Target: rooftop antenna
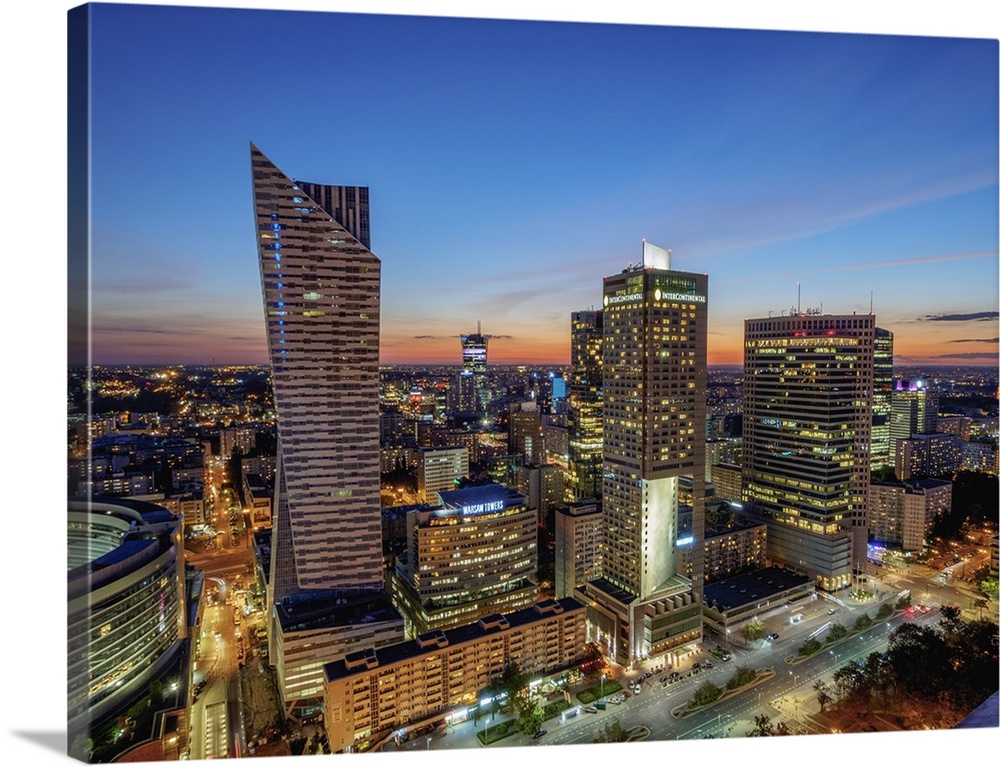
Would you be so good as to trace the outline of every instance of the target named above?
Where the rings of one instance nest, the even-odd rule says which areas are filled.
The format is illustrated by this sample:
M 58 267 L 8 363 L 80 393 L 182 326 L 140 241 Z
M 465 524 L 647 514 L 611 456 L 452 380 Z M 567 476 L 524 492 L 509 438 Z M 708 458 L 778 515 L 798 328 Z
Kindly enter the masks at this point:
M 797 304 L 797 313 L 801 314 L 801 282 L 797 282 L 798 293 Z
M 481 335 L 481 320 L 477 320 L 477 335 Z
M 869 313 L 873 315 L 873 288 L 870 293 L 870 309 Z

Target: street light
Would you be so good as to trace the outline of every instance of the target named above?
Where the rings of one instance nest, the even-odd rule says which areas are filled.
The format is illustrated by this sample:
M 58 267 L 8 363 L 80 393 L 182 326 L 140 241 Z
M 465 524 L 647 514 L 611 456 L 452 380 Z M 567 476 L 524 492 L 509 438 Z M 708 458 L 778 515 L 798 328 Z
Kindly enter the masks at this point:
M 605 678 L 605 674 L 603 671 L 601 674 L 601 685 L 600 689 L 601 689 L 600 697 L 603 698 L 604 696 L 603 687 Z

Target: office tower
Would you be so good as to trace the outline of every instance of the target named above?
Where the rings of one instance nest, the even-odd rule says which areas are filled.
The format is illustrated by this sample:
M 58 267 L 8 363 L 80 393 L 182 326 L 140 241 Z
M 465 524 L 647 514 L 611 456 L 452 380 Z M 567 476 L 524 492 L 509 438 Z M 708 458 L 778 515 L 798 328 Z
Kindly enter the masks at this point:
M 251 144 L 255 216 L 268 348 L 277 421 L 278 449 L 274 526 L 268 600 L 275 623 L 270 630 L 271 652 L 286 699 L 322 694 L 321 664 L 342 655 L 345 640 L 381 640 L 402 633 L 402 623 L 385 602 L 381 548 L 378 383 L 380 262 L 360 240 L 365 233 L 349 229 L 304 189 L 309 188 L 319 199 L 340 199 L 341 189 L 292 181 Z M 315 651 L 325 630 L 333 636 L 320 656 L 307 657 L 292 647 L 303 637 Z M 357 215 L 358 223 L 367 221 L 367 194 L 354 196 L 365 215 Z M 356 619 L 360 631 L 355 637 L 350 629 Z
M 818 589 L 833 591 L 851 585 L 854 569 L 862 570 L 867 560 L 866 508 L 870 478 L 871 396 L 873 383 L 874 315 L 823 315 L 810 313 L 745 320 L 743 451 L 743 493 L 755 513 L 768 523 L 768 553 L 771 561 L 810 576 Z
M 462 358 L 463 370 L 473 374 L 476 394 L 477 413 L 485 412 L 489 393 L 486 383 L 488 338 L 481 333 L 481 323 L 477 323 L 477 331 L 473 334 L 468 334 L 460 336 L 462 347 Z
M 415 509 L 409 512 L 406 523 L 407 553 L 398 559 L 392 585 L 395 604 L 407 617 L 409 633 L 415 636 L 429 631 L 466 625 L 493 613 L 505 613 L 529 607 L 537 600 L 538 589 L 534 579 L 537 569 L 537 512 L 526 507 L 523 496 L 500 485 L 486 484 L 438 492 L 438 507 Z
M 871 469 L 882 468 L 894 465 L 894 456 L 890 433 L 891 397 L 893 385 L 893 346 L 894 336 L 891 331 L 876 327 L 874 341 L 873 372 Z
M 522 402 L 511 405 L 509 417 L 509 455 L 523 455 L 523 461 L 525 465 L 541 463 L 545 460 L 540 414 L 536 402 Z
M 562 598 L 575 595 L 576 589 L 601 576 L 602 570 L 603 528 L 603 517 L 600 504 L 592 500 L 570 503 L 557 504 L 555 508 L 555 597 Z
M 630 665 L 649 657 L 667 654 L 701 637 L 702 558 L 705 486 L 704 460 L 707 350 L 707 276 L 671 270 L 669 251 L 643 242 L 641 262 L 603 280 L 603 510 L 605 521 L 603 576 L 587 585 L 595 639 L 620 663 Z M 678 571 L 678 496 L 681 477 L 689 477 L 692 506 L 692 577 Z
M 561 372 L 549 372 L 551 395 L 550 411 L 553 413 L 563 413 L 565 410 L 565 404 L 567 393 L 567 383 Z
M 897 440 L 910 438 L 913 434 L 931 434 L 937 432 L 939 392 L 929 389 L 924 380 L 911 381 L 897 380 L 891 392 L 890 436 L 894 452 Z
M 476 377 L 472 371 L 464 369 L 451 378 L 451 384 L 447 393 L 447 414 L 454 418 L 475 418 L 477 413 L 480 409 L 479 404 L 479 391 L 476 387 Z
M 469 450 L 465 447 L 444 447 L 442 448 L 422 448 L 417 451 L 417 468 L 418 496 L 421 502 L 436 503 L 438 491 L 454 489 L 458 480 L 469 475 Z
M 579 500 L 587 498 L 601 499 L 603 476 L 602 466 L 603 428 L 602 370 L 603 328 L 603 311 L 581 311 L 571 313 L 571 367 L 569 381 L 569 406 L 567 416 L 569 445 L 568 500 Z

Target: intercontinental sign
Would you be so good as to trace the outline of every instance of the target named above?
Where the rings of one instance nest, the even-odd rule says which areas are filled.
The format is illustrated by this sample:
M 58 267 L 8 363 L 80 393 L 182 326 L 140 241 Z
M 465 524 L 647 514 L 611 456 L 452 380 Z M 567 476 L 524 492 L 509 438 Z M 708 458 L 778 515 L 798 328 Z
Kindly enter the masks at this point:
M 706 296 L 697 294 L 689 294 L 670 292 L 662 292 L 658 288 L 653 291 L 653 296 L 654 300 L 686 301 L 691 302 L 706 303 Z M 628 294 L 604 295 L 604 306 L 640 301 L 644 298 L 642 293 L 630 293 Z

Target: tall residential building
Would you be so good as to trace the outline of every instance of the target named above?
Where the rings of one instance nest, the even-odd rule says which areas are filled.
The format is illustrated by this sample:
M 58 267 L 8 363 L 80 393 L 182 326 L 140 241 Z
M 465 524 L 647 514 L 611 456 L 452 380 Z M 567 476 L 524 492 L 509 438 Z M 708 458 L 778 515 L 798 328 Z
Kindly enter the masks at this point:
M 593 638 L 619 663 L 630 665 L 647 657 L 667 654 L 701 638 L 702 545 L 705 501 L 704 460 L 707 351 L 707 276 L 671 270 L 670 252 L 643 241 L 641 262 L 603 280 L 603 510 L 605 521 L 602 577 L 587 584 Z M 690 477 L 692 509 L 692 576 L 680 571 L 678 557 L 678 496 L 681 477 Z
M 894 334 L 890 331 L 876 327 L 874 341 L 872 409 L 871 469 L 888 467 L 894 465 L 894 454 L 890 431 L 891 411 L 891 397 L 893 385 L 893 364 Z
M 871 537 L 875 540 L 899 546 L 906 551 L 919 551 L 923 549 L 925 537 L 936 515 L 948 513 L 951 509 L 952 491 L 952 482 L 938 479 L 923 479 L 895 482 L 873 482 L 871 486 L 869 514 Z
M 340 603 L 351 602 L 360 620 L 388 614 L 402 635 L 402 622 L 386 611 L 381 546 L 378 386 L 380 262 L 361 240 L 367 237 L 367 190 L 356 189 L 353 198 L 360 211 L 355 219 L 364 232 L 342 222 L 320 200 L 341 199 L 344 189 L 292 181 L 251 143 L 251 157 L 258 252 L 278 435 L 275 508 L 268 600 L 274 622 L 271 628 L 272 659 L 279 656 L 280 645 L 294 644 L 293 632 L 308 632 L 316 645 L 315 632 L 335 628 L 339 637 L 346 637 L 343 615 L 326 614 L 317 604 L 325 597 Z M 321 663 L 342 656 L 343 641 L 331 641 L 323 657 L 310 657 L 310 669 L 294 667 L 296 654 L 283 654 L 289 665 L 277 669 L 288 705 L 292 697 L 321 695 Z M 300 596 L 308 600 L 309 607 L 297 608 L 294 602 Z M 300 672 L 317 676 L 309 682 L 298 676 Z
M 743 493 L 753 512 L 768 523 L 768 554 L 771 561 L 812 577 L 818 589 L 833 591 L 850 585 L 855 569 L 863 570 L 867 560 L 867 507 L 870 473 L 874 336 L 874 315 L 826 315 L 807 313 L 745 320 L 743 451 Z
M 575 311 L 571 315 L 571 366 L 569 384 L 567 421 L 569 436 L 568 500 L 579 500 L 590 498 L 601 499 L 603 474 L 602 466 L 603 434 L 602 356 L 603 342 L 603 311 Z
M 600 577 L 602 569 L 603 527 L 603 517 L 600 504 L 591 499 L 570 504 L 562 503 L 555 506 L 555 598 L 574 596 L 577 587 L 582 587 L 589 581 Z

